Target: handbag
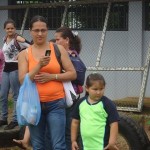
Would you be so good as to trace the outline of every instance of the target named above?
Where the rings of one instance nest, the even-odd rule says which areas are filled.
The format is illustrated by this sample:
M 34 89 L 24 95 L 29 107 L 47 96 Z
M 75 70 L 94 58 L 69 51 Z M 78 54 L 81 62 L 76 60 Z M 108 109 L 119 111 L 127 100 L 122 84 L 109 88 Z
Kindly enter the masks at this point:
M 63 82 L 63 85 L 65 93 L 65 98 L 67 107 L 71 107 L 73 105 L 73 101 L 77 99 L 76 98 L 77 96 L 72 84 L 71 81 L 65 81 L 67 82 Z
M 22 85 L 21 86 L 19 91 L 19 95 L 17 101 L 16 107 L 17 115 L 18 124 L 21 125 L 37 125 L 40 119 L 41 113 L 41 108 L 39 95 L 37 89 L 35 82 L 32 82 L 30 79 L 28 74 L 26 74 Z

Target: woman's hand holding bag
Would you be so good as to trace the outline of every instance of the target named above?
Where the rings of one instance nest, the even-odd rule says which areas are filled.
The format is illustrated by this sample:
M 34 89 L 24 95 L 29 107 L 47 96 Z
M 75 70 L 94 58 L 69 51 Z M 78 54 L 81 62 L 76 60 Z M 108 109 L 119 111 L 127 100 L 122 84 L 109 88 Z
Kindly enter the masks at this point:
M 21 125 L 28 125 L 32 124 L 33 125 L 37 125 L 40 119 L 41 113 L 41 108 L 39 96 L 35 82 L 32 82 L 30 79 L 28 74 L 25 75 L 24 81 L 20 88 L 19 93 L 18 100 L 17 98 L 17 103 L 16 107 L 18 124 Z

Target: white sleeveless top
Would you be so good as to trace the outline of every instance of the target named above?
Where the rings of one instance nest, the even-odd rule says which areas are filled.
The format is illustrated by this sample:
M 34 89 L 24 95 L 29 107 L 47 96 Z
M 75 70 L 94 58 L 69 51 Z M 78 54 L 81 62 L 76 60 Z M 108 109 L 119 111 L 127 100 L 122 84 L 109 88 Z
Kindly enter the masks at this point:
M 19 50 L 15 47 L 14 43 L 14 39 L 13 39 L 8 43 L 5 42 L 3 46 L 2 50 L 4 54 L 5 60 L 5 62 L 18 62 L 17 59 L 16 59 L 19 52 Z M 25 48 L 29 46 L 29 44 L 25 42 L 18 42 L 21 48 Z

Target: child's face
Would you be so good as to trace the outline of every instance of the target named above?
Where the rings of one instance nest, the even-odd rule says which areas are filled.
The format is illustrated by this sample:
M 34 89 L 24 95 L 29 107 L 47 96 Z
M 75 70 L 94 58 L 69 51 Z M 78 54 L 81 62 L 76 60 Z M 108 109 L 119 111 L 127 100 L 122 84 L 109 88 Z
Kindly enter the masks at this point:
M 12 23 L 8 23 L 5 28 L 5 30 L 7 34 L 7 35 L 11 36 L 15 33 L 16 29 Z
M 92 84 L 92 86 L 88 87 L 86 87 L 86 90 L 89 94 L 90 99 L 94 101 L 98 101 L 100 98 L 101 100 L 101 98 L 104 94 L 105 87 L 102 81 L 93 81 Z

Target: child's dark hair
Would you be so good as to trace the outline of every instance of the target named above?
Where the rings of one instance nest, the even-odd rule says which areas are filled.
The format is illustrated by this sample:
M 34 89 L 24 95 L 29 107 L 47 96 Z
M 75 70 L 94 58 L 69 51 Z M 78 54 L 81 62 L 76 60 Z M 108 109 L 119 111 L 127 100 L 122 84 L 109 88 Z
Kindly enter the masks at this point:
M 69 38 L 69 44 L 70 48 L 69 46 L 70 50 L 76 50 L 78 54 L 80 53 L 81 49 L 81 40 L 78 35 L 76 35 L 72 32 L 70 28 L 66 27 L 61 27 L 57 29 L 56 28 L 56 33 L 61 33 L 61 37 L 65 39 L 68 38 Z
M 91 73 L 93 74 L 89 74 L 86 80 L 86 85 L 87 87 L 91 87 L 93 85 L 93 81 L 99 81 L 103 82 L 104 87 L 106 84 L 104 77 L 100 74 L 98 73 Z M 87 93 L 86 91 L 86 95 L 89 95 L 88 91 Z
M 6 25 L 10 23 L 14 25 L 15 29 L 16 28 L 16 24 L 15 21 L 10 18 L 8 19 L 4 22 L 4 30 L 6 27 Z
M 29 28 L 32 29 L 34 23 L 40 21 L 46 23 L 46 24 L 48 28 L 48 24 L 46 19 L 42 16 L 37 15 L 33 17 L 30 22 Z

